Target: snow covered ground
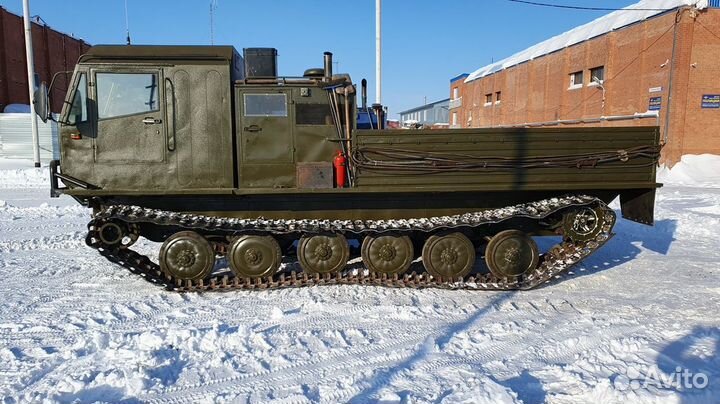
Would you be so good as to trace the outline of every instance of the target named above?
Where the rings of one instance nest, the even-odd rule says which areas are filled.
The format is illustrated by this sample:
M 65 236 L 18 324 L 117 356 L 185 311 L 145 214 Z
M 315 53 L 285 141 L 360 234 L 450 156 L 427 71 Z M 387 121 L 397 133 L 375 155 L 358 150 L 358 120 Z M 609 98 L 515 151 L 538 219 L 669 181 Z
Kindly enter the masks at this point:
M 563 280 L 533 291 L 518 293 L 494 293 L 436 290 L 399 290 L 376 287 L 332 286 L 277 291 L 183 294 L 162 291 L 111 264 L 83 244 L 89 212 L 68 198 L 49 199 L 45 169 L 18 169 L 24 162 L 0 161 L 0 391 L 1 403 L 32 402 L 298 402 L 467 402 L 556 402 L 717 402 L 720 395 L 720 181 L 712 177 L 720 171 L 720 157 L 691 157 L 661 177 L 671 183 L 659 191 L 654 229 L 620 219 L 616 237 Z M 138 249 L 150 254 L 157 246 L 145 242 Z

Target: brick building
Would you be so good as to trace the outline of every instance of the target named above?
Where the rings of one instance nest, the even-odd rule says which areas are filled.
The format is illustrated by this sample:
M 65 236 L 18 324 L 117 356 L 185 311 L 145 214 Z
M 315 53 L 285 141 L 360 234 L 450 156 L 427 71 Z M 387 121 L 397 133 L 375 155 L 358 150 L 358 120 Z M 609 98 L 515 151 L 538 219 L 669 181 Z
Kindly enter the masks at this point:
M 29 104 L 29 100 L 23 19 L 19 16 L 0 7 L 0 113 L 7 104 Z M 89 49 L 90 45 L 82 40 L 57 31 L 44 24 L 37 21 L 32 21 L 31 28 L 33 40 L 34 66 L 38 81 L 44 81 L 49 85 L 55 72 L 73 70 L 80 55 L 84 53 Z M 67 86 L 67 76 L 59 75 L 53 88 L 51 96 L 52 104 L 51 108 L 53 112 L 59 112 L 62 107 Z
M 666 163 L 673 164 L 684 154 L 720 153 L 720 0 L 645 0 L 621 11 L 617 11 L 531 47 L 508 58 L 452 79 L 450 85 L 450 122 L 452 127 L 527 126 L 595 126 L 660 125 L 662 137 L 668 141 L 662 153 Z M 665 11 L 635 10 L 631 8 L 642 9 L 665 8 Z

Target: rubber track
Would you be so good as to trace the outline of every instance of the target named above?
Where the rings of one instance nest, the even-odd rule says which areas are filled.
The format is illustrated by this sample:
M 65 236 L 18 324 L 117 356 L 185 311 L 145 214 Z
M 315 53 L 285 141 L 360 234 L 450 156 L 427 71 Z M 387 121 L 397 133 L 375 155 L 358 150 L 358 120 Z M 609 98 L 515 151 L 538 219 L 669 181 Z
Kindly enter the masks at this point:
M 260 218 L 255 220 L 215 217 L 159 210 L 127 205 L 112 205 L 99 209 L 88 226 L 87 245 L 97 250 L 110 261 L 124 267 L 148 281 L 170 290 L 189 292 L 242 289 L 247 290 L 261 290 L 320 285 L 356 284 L 395 287 L 489 290 L 525 290 L 533 288 L 563 274 L 571 267 L 598 249 L 613 236 L 611 232 L 616 219 L 615 212 L 599 199 L 584 195 L 568 195 L 514 206 L 459 215 L 416 219 L 370 220 L 365 221 L 335 220 L 275 220 Z M 112 219 L 135 223 L 150 223 L 162 226 L 174 226 L 188 230 L 226 233 L 230 236 L 247 232 L 275 234 L 338 232 L 360 236 L 390 232 L 401 232 L 419 231 L 427 233 L 443 230 L 474 228 L 500 223 L 513 218 L 523 218 L 541 220 L 559 211 L 574 207 L 586 207 L 599 208 L 605 218 L 602 230 L 593 240 L 577 243 L 564 241 L 553 249 L 553 253 L 544 254 L 537 268 L 522 277 L 508 278 L 499 278 L 489 274 L 484 274 L 454 279 L 436 278 L 426 273 L 388 276 L 371 273 L 367 275 L 348 272 L 321 275 L 290 272 L 281 272 L 271 277 L 254 279 L 235 277 L 231 275 L 215 276 L 205 280 L 185 281 L 174 279 L 161 271 L 160 266 L 147 257 L 127 248 L 111 248 L 103 244 L 96 233 L 100 223 Z

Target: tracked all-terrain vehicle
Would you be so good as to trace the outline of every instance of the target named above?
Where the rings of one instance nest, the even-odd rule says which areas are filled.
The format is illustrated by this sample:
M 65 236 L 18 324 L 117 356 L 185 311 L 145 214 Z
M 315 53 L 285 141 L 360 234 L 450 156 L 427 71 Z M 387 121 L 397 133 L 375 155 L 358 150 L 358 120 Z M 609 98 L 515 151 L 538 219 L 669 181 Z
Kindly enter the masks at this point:
M 604 244 L 611 237 L 616 213 L 606 205 L 619 195 L 624 218 L 652 225 L 655 190 L 655 168 L 661 151 L 657 127 L 416 130 L 355 129 L 358 91 L 348 75 L 333 75 L 331 54 L 325 53 L 324 68 L 308 69 L 302 77 L 278 77 L 274 49 L 246 49 L 243 58 L 231 47 L 127 46 L 95 46 L 80 58 L 71 79 L 65 105 L 59 117 L 61 160 L 51 163 L 52 196 L 69 195 L 94 210 L 86 243 L 111 260 L 152 281 L 175 290 L 282 287 L 324 283 L 365 283 L 396 286 L 426 286 L 484 289 L 528 289 L 554 278 Z M 130 248 L 139 237 L 162 243 L 156 262 Z M 358 245 L 365 269 L 344 270 L 353 250 L 349 245 Z M 558 236 L 559 244 L 539 252 L 536 236 Z M 36 98 L 38 112 L 47 117 L 47 90 L 42 85 Z M 297 264 L 280 266 L 284 256 L 296 256 Z M 360 109 L 367 109 L 363 85 Z M 483 255 L 486 271 L 474 263 Z M 420 257 L 424 271 L 416 264 L 410 265 Z M 225 258 L 227 266 L 215 264 Z

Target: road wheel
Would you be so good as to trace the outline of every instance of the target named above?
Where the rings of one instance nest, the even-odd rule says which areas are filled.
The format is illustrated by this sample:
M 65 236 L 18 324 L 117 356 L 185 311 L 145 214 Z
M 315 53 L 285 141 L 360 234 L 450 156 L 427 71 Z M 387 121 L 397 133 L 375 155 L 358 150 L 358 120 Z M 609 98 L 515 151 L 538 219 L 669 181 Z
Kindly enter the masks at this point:
M 475 249 L 471 241 L 463 233 L 453 233 L 445 235 L 434 235 L 429 237 L 424 244 L 422 251 L 422 260 L 427 272 L 436 277 L 449 278 L 454 278 L 463 277 L 471 271 L 475 261 Z
M 408 236 L 378 235 L 373 235 L 364 237 L 361 249 L 361 254 L 363 262 L 371 272 L 390 275 L 399 274 L 407 271 L 414 258 L 414 253 L 413 244 Z
M 203 279 L 209 276 L 213 269 L 215 261 L 215 254 L 213 249 L 209 242 L 202 236 L 197 233 L 190 231 L 181 231 L 170 236 L 163 244 L 160 250 L 159 259 L 162 271 L 175 278 L 186 280 L 194 280 Z
M 491 239 L 486 248 L 485 255 L 485 259 L 488 267 L 492 274 L 498 277 L 516 277 L 527 273 L 536 268 L 539 260 L 539 255 L 538 248 L 534 240 L 523 232 L 516 230 L 506 230 L 497 234 Z
M 329 234 L 327 235 L 307 235 L 302 237 L 298 243 L 297 252 L 298 260 L 304 271 L 310 274 L 322 274 L 338 272 L 345 267 L 349 258 L 349 247 L 346 238 L 341 234 Z
M 269 236 L 263 236 L 245 235 L 236 239 L 231 243 L 227 252 L 227 259 L 231 269 L 237 276 L 242 277 L 256 278 L 273 276 L 276 273 L 280 266 L 282 256 L 280 246 L 276 240 Z

